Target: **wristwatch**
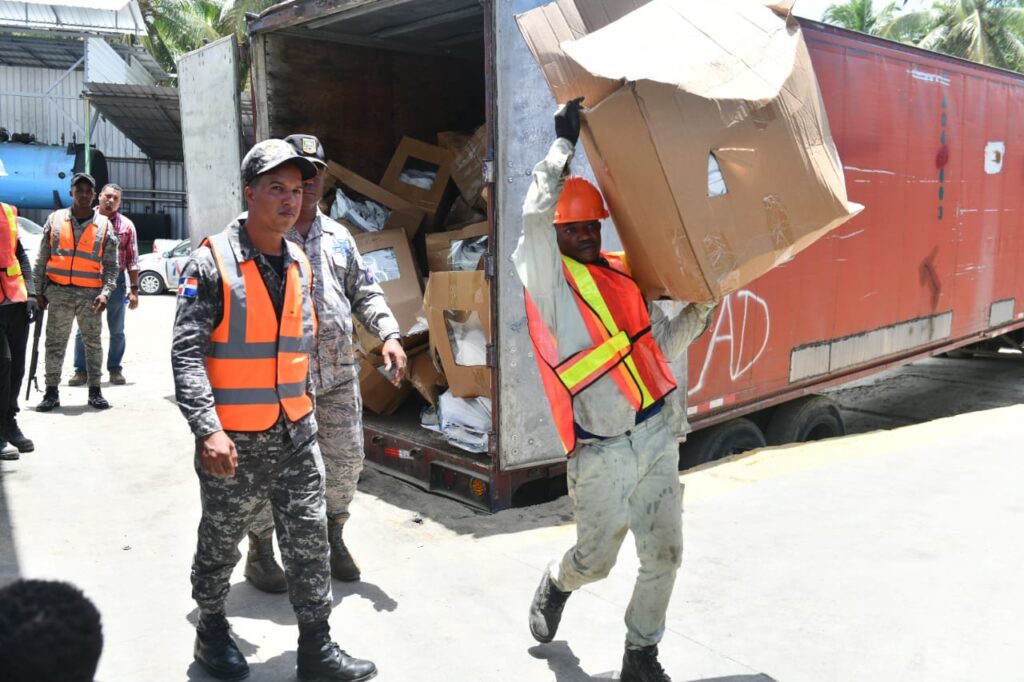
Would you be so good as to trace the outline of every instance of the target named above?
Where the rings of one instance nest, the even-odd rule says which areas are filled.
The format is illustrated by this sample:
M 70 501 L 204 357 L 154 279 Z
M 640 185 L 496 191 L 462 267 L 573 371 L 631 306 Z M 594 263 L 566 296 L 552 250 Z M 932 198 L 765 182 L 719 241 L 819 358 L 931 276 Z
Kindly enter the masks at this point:
M 139 290 L 139 286 L 137 285 L 130 285 L 130 291 L 136 294 Z

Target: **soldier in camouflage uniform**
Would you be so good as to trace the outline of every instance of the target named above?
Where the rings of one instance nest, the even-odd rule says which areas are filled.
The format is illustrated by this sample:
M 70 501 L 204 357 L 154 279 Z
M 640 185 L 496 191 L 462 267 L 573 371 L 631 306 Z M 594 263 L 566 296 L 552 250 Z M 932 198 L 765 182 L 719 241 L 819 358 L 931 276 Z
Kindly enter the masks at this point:
M 87 380 L 89 388 L 88 404 L 98 410 L 111 407 L 102 395 L 100 387 L 103 357 L 101 338 L 102 315 L 114 290 L 118 273 L 118 241 L 108 220 L 92 207 L 96 192 L 96 181 L 86 173 L 75 173 L 71 182 L 72 208 L 52 212 L 46 222 L 41 240 L 34 273 L 37 298 L 40 308 L 49 310 L 46 329 L 45 356 L 45 396 L 36 409 L 45 412 L 60 406 L 58 388 L 72 324 L 77 321 L 86 348 Z M 95 286 L 79 285 L 72 283 L 86 281 L 88 275 L 81 276 L 74 265 L 76 258 L 81 263 L 95 262 L 97 251 L 102 266 L 101 275 L 96 277 Z M 50 236 L 59 231 L 70 221 L 75 248 L 69 255 L 61 249 L 54 249 Z M 95 225 L 97 240 L 102 242 L 96 247 L 79 243 L 83 233 Z M 62 267 L 69 262 L 74 271 Z
M 231 636 L 224 611 L 232 569 L 240 557 L 238 547 L 259 508 L 269 498 L 281 543 L 290 597 L 299 626 L 298 680 L 359 682 L 376 676 L 374 663 L 350 657 L 330 639 L 328 620 L 332 604 L 328 558 L 323 464 L 316 440 L 317 425 L 312 409 L 313 384 L 308 371 L 302 371 L 304 391 L 298 398 L 281 377 L 288 369 L 277 357 L 312 350 L 312 345 L 301 342 L 314 336 L 314 317 L 308 284 L 312 273 L 300 250 L 283 239 L 299 214 L 303 180 L 314 175 L 316 168 L 280 139 L 258 143 L 243 159 L 242 174 L 249 210 L 195 251 L 181 273 L 171 357 L 178 403 L 196 438 L 195 468 L 200 484 L 202 512 L 192 570 L 193 596 L 200 608 L 194 658 L 218 679 L 237 680 L 248 676 L 248 667 Z M 246 359 L 266 343 L 231 342 L 215 335 L 225 319 L 224 273 L 251 272 L 253 262 L 282 328 L 277 342 L 269 344 L 275 354 L 277 386 L 254 397 L 252 389 L 215 388 L 214 359 Z M 249 306 L 256 321 L 264 298 L 250 276 L 231 298 L 230 321 L 245 319 Z M 279 415 L 270 428 L 225 430 L 222 423 L 238 424 L 249 412 L 232 412 L 243 401 L 247 411 L 255 399 L 260 415 L 269 407 Z M 291 270 L 293 263 L 299 267 L 302 333 L 287 333 L 287 321 L 294 320 L 295 308 L 283 309 L 286 294 L 295 292 Z M 296 399 L 306 406 L 302 417 L 293 412 Z M 239 401 L 234 391 L 244 394 Z
M 316 415 L 319 427 L 318 440 L 325 465 L 327 481 L 326 496 L 332 577 L 344 581 L 358 581 L 361 571 L 344 543 L 343 531 L 363 464 L 362 406 L 353 347 L 353 313 L 367 329 L 385 342 L 382 351 L 386 367 L 396 366 L 395 382 L 399 382 L 404 374 L 406 357 L 399 340 L 399 326 L 372 275 L 367 269 L 347 229 L 321 212 L 318 207 L 326 175 L 326 157 L 320 141 L 312 135 L 293 135 L 284 139 L 318 167 L 318 174 L 304 183 L 303 205 L 299 218 L 287 238 L 302 248 L 312 264 L 314 275 L 314 299 L 319 322 L 317 351 L 313 354 L 311 368 L 317 396 Z M 282 592 L 287 589 L 283 573 L 274 560 L 272 546 L 273 524 L 268 506 L 258 516 L 249 534 L 249 547 L 245 575 L 259 589 L 269 592 Z

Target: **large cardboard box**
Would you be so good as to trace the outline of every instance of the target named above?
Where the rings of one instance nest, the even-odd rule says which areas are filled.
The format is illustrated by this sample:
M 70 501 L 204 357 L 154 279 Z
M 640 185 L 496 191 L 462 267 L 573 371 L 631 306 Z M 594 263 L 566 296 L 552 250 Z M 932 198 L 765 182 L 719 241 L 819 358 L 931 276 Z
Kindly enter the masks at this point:
M 405 232 L 398 230 L 388 229 L 377 232 L 355 234 L 353 238 L 365 264 L 373 273 L 375 279 L 382 289 L 389 306 L 398 321 L 402 335 L 407 336 L 417 328 L 422 307 L 422 285 Z M 357 323 L 355 327 L 358 340 L 366 353 L 377 353 L 383 344 L 376 336 Z
M 402 198 L 426 214 L 428 223 L 433 225 L 442 209 L 452 172 L 453 155 L 449 150 L 404 136 L 390 162 L 380 183 L 382 188 Z M 407 169 L 436 171 L 436 175 L 428 187 L 422 187 L 409 183 L 402 179 L 402 173 Z
M 457 270 L 475 270 L 478 266 L 478 262 L 470 262 L 465 258 L 460 258 L 460 262 L 453 262 L 452 255 L 452 248 L 455 242 L 462 242 L 466 240 L 473 240 L 489 235 L 489 226 L 487 222 L 479 222 L 460 229 L 427 234 L 425 240 L 429 272 L 435 272 Z
M 436 272 L 430 274 L 423 303 L 429 326 L 430 352 L 438 358 L 453 395 L 464 398 L 491 395 L 491 370 L 487 365 L 487 347 L 491 342 L 491 305 L 489 284 L 482 270 L 459 272 Z
M 481 195 L 484 186 L 483 169 L 484 160 L 487 152 L 486 126 L 481 126 L 471 135 L 454 132 L 445 132 L 437 134 L 439 146 L 450 151 L 453 156 L 451 175 L 462 196 L 470 206 L 478 206 L 482 204 Z
M 364 408 L 380 415 L 389 415 L 395 412 L 410 395 L 412 391 L 412 386 L 404 380 L 399 387 L 393 385 L 384 370 L 365 359 L 361 359 L 359 366 L 359 383 Z
M 424 221 L 425 213 L 411 202 L 362 177 L 353 171 L 332 161 L 328 161 L 328 172 L 332 187 L 338 185 L 353 191 L 391 210 L 390 214 L 382 229 L 403 229 L 409 239 L 413 238 Z M 360 228 L 344 223 L 354 232 L 361 232 Z
M 789 13 L 790 1 L 718 0 L 714 3 L 683 0 L 559 0 L 516 17 L 521 29 L 558 102 L 585 96 L 583 143 L 637 278 L 647 294 L 693 301 L 721 298 L 790 258 L 857 213 L 862 207 L 848 202 L 842 166 L 834 145 L 812 65 L 797 21 Z

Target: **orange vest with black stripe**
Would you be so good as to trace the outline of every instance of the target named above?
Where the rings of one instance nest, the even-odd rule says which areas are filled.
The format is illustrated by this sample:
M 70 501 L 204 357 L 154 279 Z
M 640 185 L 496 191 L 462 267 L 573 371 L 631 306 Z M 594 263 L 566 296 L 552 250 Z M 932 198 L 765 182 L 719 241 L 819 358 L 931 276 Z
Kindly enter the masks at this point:
M 306 389 L 309 361 L 317 329 L 317 323 L 312 300 L 312 268 L 305 254 L 291 243 L 286 244 L 292 261 L 285 274 L 285 290 L 280 320 L 255 260 L 239 261 L 225 231 L 204 240 L 213 254 L 221 276 L 223 291 L 223 317 L 212 331 L 206 357 L 206 367 L 213 391 L 216 411 L 224 430 L 246 432 L 266 431 L 275 425 L 282 409 L 289 421 L 296 422 L 311 413 L 313 402 Z
M 64 209 L 51 221 L 50 244 L 50 257 L 47 263 L 46 273 L 49 280 L 60 285 L 100 289 L 103 284 L 103 272 L 102 259 L 106 240 L 110 229 L 110 223 L 107 218 L 97 213 L 92 223 L 86 226 L 77 244 L 75 243 L 70 209 Z
M 640 289 L 632 277 L 623 257 L 619 254 L 601 253 L 608 264 L 583 264 L 563 255 L 564 274 L 575 295 L 579 309 L 593 343 L 591 347 L 564 358 L 559 352 L 556 339 L 543 321 L 527 292 L 526 305 L 529 330 L 545 391 L 565 454 L 571 453 L 577 444 L 572 403 L 574 398 L 602 377 L 610 374 L 621 392 L 637 412 L 652 406 L 676 388 L 676 382 L 664 356 L 652 335 L 649 311 Z
M 3 222 L 0 226 L 0 302 L 12 302 L 17 303 L 27 301 L 27 291 L 23 274 L 17 256 L 18 234 L 17 211 L 13 206 L 0 202 L 0 218 Z

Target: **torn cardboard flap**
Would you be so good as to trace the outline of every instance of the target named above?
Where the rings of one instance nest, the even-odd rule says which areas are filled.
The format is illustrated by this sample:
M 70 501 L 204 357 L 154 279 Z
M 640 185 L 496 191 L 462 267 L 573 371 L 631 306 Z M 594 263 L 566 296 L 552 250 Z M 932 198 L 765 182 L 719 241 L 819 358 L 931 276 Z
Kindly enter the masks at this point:
M 332 161 L 328 161 L 328 174 L 333 182 L 351 190 L 392 211 L 381 229 L 402 229 L 409 239 L 413 238 L 419 229 L 425 217 L 425 213 L 410 201 L 370 181 L 351 170 Z
M 398 323 L 403 336 L 409 334 L 417 324 L 421 309 L 422 291 L 419 275 L 405 233 L 400 230 L 387 229 L 377 232 L 354 234 L 353 238 L 365 265 L 382 289 L 386 300 Z M 356 325 L 356 334 L 366 353 L 376 353 L 383 344 L 381 340 L 367 331 L 362 325 Z
M 735 0 L 701 3 L 678 0 L 652 0 L 616 22 L 600 24 L 615 0 L 560 0 L 519 17 L 520 26 L 540 65 L 557 58 L 571 64 L 558 74 L 571 80 L 548 81 L 559 100 L 585 93 L 595 78 L 617 87 L 587 100 L 582 135 L 588 157 L 638 281 L 647 294 L 691 301 L 714 300 L 752 281 L 855 215 L 862 208 L 847 201 L 845 181 L 809 56 L 796 19 L 782 17 L 763 3 Z M 567 28 L 569 24 L 601 25 L 583 38 Z M 550 12 L 569 13 L 567 21 L 551 20 Z
M 482 271 L 431 273 L 423 302 L 430 330 L 430 352 L 440 359 L 442 368 L 453 395 L 464 398 L 491 395 L 491 370 L 487 365 L 487 347 L 491 342 L 491 308 L 489 283 Z
M 428 269 L 432 272 L 459 270 L 476 270 L 479 262 L 470 262 L 473 256 L 483 256 L 482 252 L 475 251 L 471 253 L 459 250 L 456 243 L 488 236 L 489 232 L 489 226 L 487 222 L 479 222 L 457 230 L 427 234 L 425 240 L 428 264 Z

